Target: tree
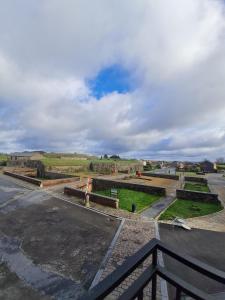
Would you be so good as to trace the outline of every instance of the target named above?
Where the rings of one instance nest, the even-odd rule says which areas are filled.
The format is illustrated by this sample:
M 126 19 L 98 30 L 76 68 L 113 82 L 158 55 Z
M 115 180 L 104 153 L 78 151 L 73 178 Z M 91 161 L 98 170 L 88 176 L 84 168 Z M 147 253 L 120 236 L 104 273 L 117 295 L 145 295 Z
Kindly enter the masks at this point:
M 225 163 L 225 159 L 222 157 L 220 157 L 216 159 L 216 163 L 219 164 L 224 164 Z
M 112 159 L 120 159 L 120 156 L 118 155 L 113 155 L 109 157 Z
M 108 155 L 106 154 L 104 154 L 104 159 L 108 159 Z

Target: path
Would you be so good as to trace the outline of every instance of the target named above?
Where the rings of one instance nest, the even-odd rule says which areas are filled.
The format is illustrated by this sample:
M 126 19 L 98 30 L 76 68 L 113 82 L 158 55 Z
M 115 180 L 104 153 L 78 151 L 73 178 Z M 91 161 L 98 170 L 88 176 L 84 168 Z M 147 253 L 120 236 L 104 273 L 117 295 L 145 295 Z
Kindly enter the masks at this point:
M 171 196 L 167 196 L 162 198 L 156 202 L 149 208 L 145 210 L 141 213 L 142 216 L 148 218 L 155 218 L 164 210 L 174 201 L 175 197 Z

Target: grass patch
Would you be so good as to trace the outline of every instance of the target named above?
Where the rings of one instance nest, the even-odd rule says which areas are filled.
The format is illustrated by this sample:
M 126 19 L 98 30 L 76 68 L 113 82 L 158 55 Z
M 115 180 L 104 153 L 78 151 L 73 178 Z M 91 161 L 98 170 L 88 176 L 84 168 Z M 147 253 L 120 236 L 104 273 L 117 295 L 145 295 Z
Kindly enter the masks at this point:
M 41 161 L 42 161 L 44 165 L 49 166 L 89 166 L 91 162 L 96 163 L 117 163 L 122 165 L 126 165 L 128 164 L 137 162 L 137 160 L 122 160 L 102 159 L 97 159 L 92 160 L 88 159 L 81 159 L 70 157 L 66 157 L 60 158 L 54 157 L 48 156 L 50 157 L 45 156 Z
M 223 208 L 220 203 L 217 204 L 211 203 L 195 202 L 197 201 L 187 200 L 178 199 L 160 216 L 160 220 L 171 220 L 175 218 L 175 217 L 188 218 L 201 216 L 206 215 L 217 212 L 223 209 Z
M 45 166 L 86 166 L 90 164 L 90 162 L 91 161 L 87 160 L 68 158 L 63 159 L 61 158 L 56 158 L 46 157 L 41 160 Z
M 176 171 L 176 175 L 181 175 L 193 177 L 197 177 L 202 178 L 200 177 L 204 178 L 206 176 L 202 175 L 195 174 L 197 173 L 195 172 L 191 172 L 185 171 L 187 172 L 183 171 Z
M 136 204 L 136 211 L 139 212 L 146 208 L 150 206 L 161 197 L 157 195 L 151 195 L 143 192 L 139 192 L 131 190 L 125 189 L 117 189 L 119 201 L 119 207 L 124 210 L 131 211 L 131 209 L 132 203 Z M 111 196 L 111 191 L 109 188 L 108 190 L 100 191 L 96 191 L 94 192 L 101 195 L 110 196 Z
M 0 154 L 0 161 L 6 161 L 7 159 L 7 155 L 3 154 Z
M 207 184 L 201 183 L 194 183 L 186 182 L 184 188 L 186 190 L 196 191 L 203 192 L 210 192 L 209 188 L 208 188 Z

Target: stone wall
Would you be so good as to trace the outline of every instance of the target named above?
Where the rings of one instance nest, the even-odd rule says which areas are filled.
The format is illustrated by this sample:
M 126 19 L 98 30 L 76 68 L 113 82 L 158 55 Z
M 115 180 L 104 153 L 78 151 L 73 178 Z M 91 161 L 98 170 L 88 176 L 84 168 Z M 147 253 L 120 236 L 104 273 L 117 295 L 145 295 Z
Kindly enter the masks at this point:
M 91 162 L 90 166 L 90 170 L 95 172 L 97 173 L 106 174 L 119 173 L 117 172 L 128 173 L 134 173 L 137 171 L 143 171 L 143 166 L 142 164 L 138 162 L 132 163 L 122 163 L 118 161 L 119 162 Z
M 33 168 L 37 169 L 37 177 L 44 177 L 45 171 L 45 167 L 43 163 L 41 161 L 37 160 L 22 160 L 10 161 L 11 160 L 7 161 L 7 167 L 14 167 L 29 168 Z
M 206 178 L 200 177 L 192 177 L 194 176 L 191 177 L 185 176 L 184 179 L 186 181 L 199 183 L 203 183 L 207 184 L 208 183 Z
M 178 175 L 162 174 L 158 174 L 150 172 L 142 172 L 141 174 L 144 176 L 155 177 L 162 178 L 166 179 L 179 180 L 179 176 Z
M 97 178 L 93 178 L 92 182 L 93 190 L 94 191 L 104 190 L 114 188 L 123 188 L 141 192 L 144 192 L 148 194 L 153 194 L 163 196 L 167 195 L 166 194 L 166 189 L 161 187 L 156 187 L 147 185 L 137 184 L 126 182 L 117 181 L 102 179 Z
M 118 209 L 117 208 L 119 207 L 119 199 L 117 199 L 110 197 L 105 196 L 96 194 L 94 193 L 88 193 L 89 197 L 89 200 L 96 203 L 106 206 L 107 206 Z M 85 199 L 85 192 L 81 190 L 73 188 L 67 187 L 64 188 L 64 193 L 68 195 L 74 196 L 78 197 L 82 199 Z
M 67 178 L 71 178 L 74 177 L 74 176 L 61 173 L 51 172 L 45 171 L 45 175 L 44 178 L 47 179 L 58 179 L 65 178 L 63 179 Z
M 6 171 L 4 171 L 4 174 L 15 178 L 20 179 L 33 184 L 38 186 L 42 187 L 42 181 L 37 179 L 22 175 Z
M 200 202 L 213 203 L 220 203 L 219 199 L 217 194 L 201 192 L 185 190 L 181 190 L 179 189 L 177 190 L 176 191 L 176 197 L 180 199 L 189 200 Z
M 60 184 L 72 182 L 77 181 L 79 181 L 79 178 L 77 177 L 61 178 L 57 179 L 41 180 L 34 178 L 30 177 L 20 174 L 7 171 L 4 171 L 4 174 L 15 178 L 20 179 L 27 182 L 34 184 L 41 187 L 45 187 L 52 186 Z

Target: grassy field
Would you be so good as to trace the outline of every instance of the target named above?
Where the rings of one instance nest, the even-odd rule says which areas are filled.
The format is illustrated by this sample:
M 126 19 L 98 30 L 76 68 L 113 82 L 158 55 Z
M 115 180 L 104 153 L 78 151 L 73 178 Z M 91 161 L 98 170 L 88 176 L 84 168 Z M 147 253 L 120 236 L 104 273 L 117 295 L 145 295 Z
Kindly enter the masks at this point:
M 221 165 L 217 165 L 217 169 L 220 170 L 225 170 L 225 164 L 219 164 Z
M 57 157 L 44 157 L 42 160 L 43 164 L 47 166 L 87 166 L 92 162 L 104 163 L 117 162 L 121 164 L 127 164 L 137 162 L 136 160 L 119 160 L 103 159 L 92 160 L 88 159 L 86 160 L 69 157 L 55 158 Z
M 90 164 L 90 161 L 88 160 L 77 159 L 69 158 L 61 159 L 63 158 L 56 158 L 46 157 L 41 160 L 42 161 L 44 165 L 49 166 L 85 166 Z
M 150 206 L 156 201 L 160 198 L 160 196 L 147 194 L 148 193 L 134 191 L 126 189 L 117 189 L 119 201 L 119 207 L 124 210 L 131 211 L 131 207 L 133 203 L 136 204 L 136 211 L 139 212 L 146 208 Z M 94 192 L 102 195 L 111 196 L 111 191 L 109 188 L 109 190 L 99 191 Z
M 206 215 L 217 212 L 221 210 L 222 210 L 222 206 L 219 204 L 206 203 L 191 201 L 193 200 L 184 200 L 178 199 L 160 216 L 160 220 L 171 220 L 175 218 L 175 217 L 188 218 L 201 216 Z
M 184 188 L 186 190 L 196 191 L 205 192 L 210 192 L 210 191 L 207 185 L 203 183 L 194 183 L 186 182 Z
M 7 155 L 3 154 L 0 154 L 0 161 L 6 161 L 7 159 Z

